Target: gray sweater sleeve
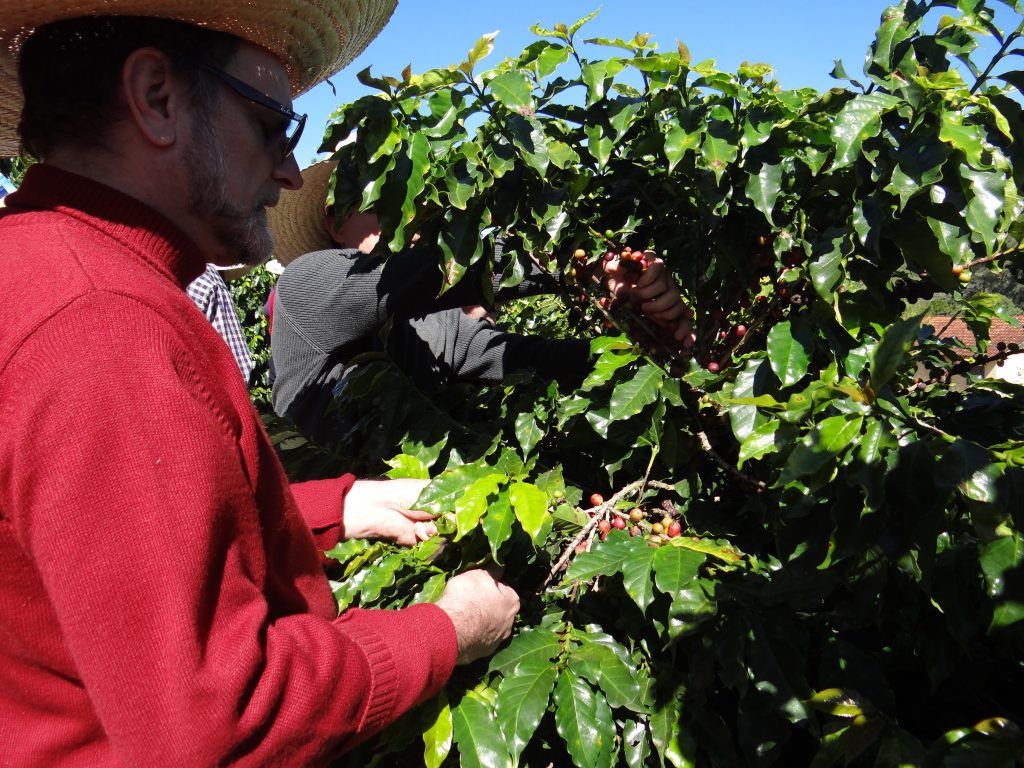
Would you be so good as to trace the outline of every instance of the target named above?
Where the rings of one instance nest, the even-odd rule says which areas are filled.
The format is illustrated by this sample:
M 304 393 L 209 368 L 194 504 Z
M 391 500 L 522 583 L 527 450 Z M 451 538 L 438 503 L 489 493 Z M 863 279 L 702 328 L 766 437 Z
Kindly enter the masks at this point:
M 564 384 L 577 384 L 587 371 L 589 344 L 585 341 L 570 339 L 546 339 L 509 333 L 481 320 L 470 318 L 457 308 L 395 323 L 388 338 L 388 353 L 397 364 L 422 387 L 438 382 L 474 381 L 486 383 L 499 383 L 509 372 L 531 368 L 544 380 L 554 379 Z

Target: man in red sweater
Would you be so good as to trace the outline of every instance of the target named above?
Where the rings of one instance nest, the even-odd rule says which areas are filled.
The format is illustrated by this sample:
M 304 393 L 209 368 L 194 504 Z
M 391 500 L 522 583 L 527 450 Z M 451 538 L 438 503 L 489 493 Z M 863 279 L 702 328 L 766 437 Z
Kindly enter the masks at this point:
M 422 517 L 407 510 L 420 487 L 414 483 L 361 483 L 348 477 L 289 486 L 225 344 L 182 290 L 210 262 L 226 264 L 265 259 L 271 246 L 264 207 L 301 182 L 292 151 L 304 118 L 291 112 L 291 97 L 353 58 L 391 14 L 393 0 L 281 0 L 209 3 L 211 18 L 195 18 L 195 3 L 164 0 L 159 14 L 207 26 L 133 17 L 59 20 L 124 6 L 144 15 L 146 2 L 81 1 L 70 8 L 4 0 L 0 10 L 0 52 L 19 51 L 20 87 L 8 77 L 14 62 L 0 60 L 0 155 L 16 149 L 11 94 L 25 96 L 18 129 L 25 149 L 43 161 L 32 168 L 0 218 L 0 256 L 5 266 L 5 301 L 0 308 L 0 678 L 0 764 L 19 766 L 104 766 L 321 765 L 440 689 L 456 663 L 488 655 L 507 635 L 520 602 L 514 592 L 481 570 L 453 577 L 438 603 L 394 611 L 350 610 L 339 617 L 318 554 L 344 537 L 381 536 L 410 544 L 425 534 Z

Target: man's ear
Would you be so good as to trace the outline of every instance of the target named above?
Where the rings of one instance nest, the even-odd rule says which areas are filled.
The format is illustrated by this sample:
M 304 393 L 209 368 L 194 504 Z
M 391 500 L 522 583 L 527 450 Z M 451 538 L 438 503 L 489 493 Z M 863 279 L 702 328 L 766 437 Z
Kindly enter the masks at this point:
M 154 146 L 165 148 L 174 144 L 182 129 L 181 116 L 188 97 L 184 84 L 180 78 L 176 77 L 169 59 L 163 52 L 153 48 L 141 48 L 132 52 L 126 59 L 122 69 L 121 87 L 126 106 L 133 122 L 140 134 Z
M 333 243 L 340 247 L 346 247 L 342 234 L 343 225 L 340 225 L 336 220 L 334 212 L 331 209 L 325 212 L 323 222 L 324 230 Z

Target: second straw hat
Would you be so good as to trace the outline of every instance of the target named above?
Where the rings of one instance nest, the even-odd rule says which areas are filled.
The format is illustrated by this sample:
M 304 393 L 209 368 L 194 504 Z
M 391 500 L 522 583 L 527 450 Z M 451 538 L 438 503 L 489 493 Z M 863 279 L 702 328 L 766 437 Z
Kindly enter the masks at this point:
M 327 159 L 310 166 L 302 171 L 303 184 L 298 190 L 282 190 L 278 204 L 267 209 L 270 228 L 275 242 L 274 258 L 284 266 L 305 253 L 336 247 L 328 235 L 324 227 L 327 191 L 331 176 L 337 165 L 337 159 Z

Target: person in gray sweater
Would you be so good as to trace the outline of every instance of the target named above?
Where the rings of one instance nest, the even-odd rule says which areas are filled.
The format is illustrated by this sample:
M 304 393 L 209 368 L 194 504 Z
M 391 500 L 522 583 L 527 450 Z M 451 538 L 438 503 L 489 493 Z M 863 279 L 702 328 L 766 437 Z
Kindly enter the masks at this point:
M 272 309 L 273 406 L 277 413 L 295 423 L 302 432 L 322 441 L 330 440 L 330 424 L 324 417 L 351 360 L 362 352 L 383 349 L 422 390 L 463 380 L 497 384 L 513 371 L 531 368 L 537 375 L 567 385 L 578 383 L 588 371 L 589 341 L 576 339 L 547 339 L 506 332 L 487 320 L 469 315 L 461 308 L 483 303 L 479 266 L 441 296 L 442 279 L 435 254 L 414 246 L 385 260 L 372 253 L 381 233 L 375 217 L 368 213 L 353 213 L 339 227 L 323 209 L 324 191 L 334 165 L 327 160 L 305 170 L 303 189 L 283 193 L 279 205 L 271 211 L 271 227 L 276 239 L 276 258 L 287 265 L 276 286 Z M 676 287 L 661 268 L 647 272 L 628 289 L 647 315 L 655 319 L 680 318 L 684 310 Z M 501 288 L 496 277 L 491 280 L 495 302 L 556 291 L 556 283 L 539 271 L 530 273 L 516 288 Z M 379 331 L 391 323 L 383 344 Z M 308 211 L 310 199 L 318 202 Z

